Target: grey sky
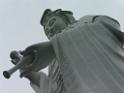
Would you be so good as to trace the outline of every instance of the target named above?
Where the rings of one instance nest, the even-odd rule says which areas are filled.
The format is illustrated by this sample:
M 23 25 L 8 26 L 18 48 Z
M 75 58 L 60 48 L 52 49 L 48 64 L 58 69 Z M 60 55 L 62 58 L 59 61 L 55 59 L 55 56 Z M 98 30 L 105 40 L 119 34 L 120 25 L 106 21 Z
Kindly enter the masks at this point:
M 124 15 L 123 11 L 124 7 L 124 1 L 122 0 L 0 0 L 0 44 L 1 42 L 0 51 L 1 51 L 0 56 L 0 93 L 34 93 L 29 84 L 29 81 L 23 78 L 24 79 L 20 79 L 19 77 L 19 73 L 15 73 L 11 78 L 12 79 L 6 80 L 2 75 L 2 71 L 12 67 L 13 66 L 10 62 L 9 55 L 10 51 L 14 49 L 17 50 L 22 50 L 28 46 L 35 43 L 42 42 L 47 40 L 46 36 L 44 34 L 43 29 L 40 25 L 40 19 L 43 12 L 46 8 L 55 9 L 60 8 L 73 11 L 75 18 L 77 19 L 85 15 L 93 14 L 108 15 L 112 17 L 117 19 L 120 23 L 123 30 L 124 28 Z

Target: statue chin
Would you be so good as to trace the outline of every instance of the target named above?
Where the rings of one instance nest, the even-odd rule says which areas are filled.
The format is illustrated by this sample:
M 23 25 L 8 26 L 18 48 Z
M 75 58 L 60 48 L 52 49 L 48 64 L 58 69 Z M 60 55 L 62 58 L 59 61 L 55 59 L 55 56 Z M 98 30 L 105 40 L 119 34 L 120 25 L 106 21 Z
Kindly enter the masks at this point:
M 54 36 L 62 32 L 56 31 L 53 33 L 54 32 L 47 34 L 46 34 L 49 40 L 50 39 L 54 37 Z M 60 31 L 61 31 L 61 30 L 60 29 Z

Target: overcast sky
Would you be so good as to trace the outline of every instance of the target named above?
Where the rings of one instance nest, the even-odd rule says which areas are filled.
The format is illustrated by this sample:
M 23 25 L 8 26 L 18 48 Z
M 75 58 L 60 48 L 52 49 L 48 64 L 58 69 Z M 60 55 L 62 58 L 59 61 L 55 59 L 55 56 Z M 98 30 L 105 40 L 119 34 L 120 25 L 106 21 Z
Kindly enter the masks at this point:
M 20 79 L 19 77 L 19 73 L 14 73 L 10 80 L 6 80 L 2 75 L 3 70 L 9 69 L 13 66 L 10 62 L 9 53 L 13 50 L 22 50 L 26 48 L 28 46 L 32 44 L 40 42 L 47 41 L 47 39 L 45 35 L 44 34 L 43 29 L 40 25 L 40 21 L 43 11 L 47 8 L 49 8 L 53 10 L 56 9 L 61 8 L 67 10 L 71 10 L 74 14 L 75 18 L 77 19 L 85 15 L 93 15 L 97 14 L 102 15 L 108 15 L 116 19 L 120 22 L 122 29 L 124 29 L 124 11 L 123 13 L 124 7 L 124 1 L 122 0 L 0 0 L 0 93 L 35 93 L 32 89 L 29 84 L 29 81 L 24 78 Z M 44 71 L 47 72 L 46 68 Z

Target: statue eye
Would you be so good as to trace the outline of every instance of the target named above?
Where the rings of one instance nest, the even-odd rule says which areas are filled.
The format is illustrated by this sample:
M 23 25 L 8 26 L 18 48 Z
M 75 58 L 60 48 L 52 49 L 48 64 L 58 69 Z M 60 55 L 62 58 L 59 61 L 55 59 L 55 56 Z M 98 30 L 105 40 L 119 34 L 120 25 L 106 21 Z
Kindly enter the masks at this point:
M 48 25 L 51 26 L 53 25 L 56 20 L 55 18 L 54 18 L 50 20 Z

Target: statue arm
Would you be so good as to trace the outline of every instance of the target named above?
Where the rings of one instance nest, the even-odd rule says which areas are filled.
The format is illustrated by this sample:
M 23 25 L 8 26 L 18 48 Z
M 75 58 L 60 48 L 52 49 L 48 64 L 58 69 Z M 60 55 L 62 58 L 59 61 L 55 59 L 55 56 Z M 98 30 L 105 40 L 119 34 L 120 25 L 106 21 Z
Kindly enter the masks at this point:
M 24 77 L 26 78 L 33 84 L 39 87 L 40 87 L 41 84 L 40 83 L 41 78 L 42 79 L 46 79 L 47 77 L 48 76 L 44 73 L 42 72 L 33 72 Z
M 45 43 L 40 43 L 32 45 L 28 47 L 24 50 L 22 54 L 24 55 L 22 56 L 27 56 L 31 54 L 32 54 L 33 51 L 36 50 L 37 55 L 34 56 L 37 56 L 35 62 L 36 60 L 36 64 L 32 64 L 35 65 L 34 68 L 42 68 L 42 69 L 48 66 L 49 65 L 49 61 L 50 63 L 53 59 L 54 57 L 55 59 L 55 55 L 51 42 L 43 42 Z M 36 84 L 37 88 L 42 88 L 40 89 L 42 92 L 44 85 L 45 85 L 49 86 L 48 85 L 49 80 L 46 74 L 42 72 L 34 71 L 36 72 L 32 72 L 24 76 L 26 78 L 31 82 L 31 84 L 32 88 L 34 84 L 35 86 Z M 39 56 L 40 54 L 40 58 Z M 41 67 L 38 67 L 39 66 Z
M 18 69 L 20 69 L 20 71 L 21 75 L 24 71 L 25 74 L 23 76 L 30 80 L 31 84 L 33 84 L 35 86 L 36 84 L 37 88 L 35 89 L 42 88 L 42 90 L 45 84 L 45 86 L 47 85 L 48 87 L 49 82 L 48 84 L 49 80 L 45 73 L 41 72 L 37 72 L 44 68 L 48 66 L 49 64 L 49 62 L 51 62 L 55 56 L 53 48 L 51 43 L 49 42 L 43 42 L 45 43 L 41 43 L 35 44 L 31 46 L 30 46 L 23 51 L 21 52 L 12 52 L 10 57 L 15 61 L 13 61 L 11 62 L 15 64 L 15 68 L 17 64 L 18 65 Z M 35 57 L 33 56 L 36 56 L 37 60 L 35 60 L 35 64 L 33 61 L 33 65 L 32 62 L 32 61 Z M 33 66 L 32 66 L 31 70 L 29 69 L 28 68 L 31 63 Z M 32 52 L 33 54 L 36 49 L 36 52 L 37 50 L 36 55 L 32 54 Z M 16 60 L 17 59 L 19 60 Z
M 43 72 L 34 72 L 36 73 L 32 73 L 29 75 L 25 77 L 28 78 L 30 82 L 30 85 L 36 93 L 48 93 L 49 89 L 49 79 L 47 75 Z M 47 89 L 46 90 L 46 88 L 47 88 Z
M 41 73 L 39 72 L 34 72 L 30 73 L 26 76 L 25 76 L 29 81 L 38 86 L 40 86 L 40 77 Z
M 35 44 L 28 46 L 25 50 L 21 51 L 21 54 L 24 56 L 28 55 L 34 52 L 35 51 L 44 52 L 48 53 L 48 52 L 52 53 L 53 56 L 54 54 L 54 52 L 53 47 L 50 41 L 46 42 L 43 42 Z
M 48 63 L 51 62 L 55 57 L 54 49 L 53 48 L 51 42 L 43 42 L 45 43 L 40 43 L 32 45 L 26 48 L 22 53 L 23 56 L 28 56 L 26 55 L 34 54 L 34 59 L 32 65 L 31 69 L 32 68 L 35 68 L 35 71 L 37 71 L 46 67 L 50 64 Z

